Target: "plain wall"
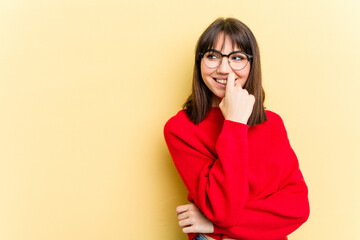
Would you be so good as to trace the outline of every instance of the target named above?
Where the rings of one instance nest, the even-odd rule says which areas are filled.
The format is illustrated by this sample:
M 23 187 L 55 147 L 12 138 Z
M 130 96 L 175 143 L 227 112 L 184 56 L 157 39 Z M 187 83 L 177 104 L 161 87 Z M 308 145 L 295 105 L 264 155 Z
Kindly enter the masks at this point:
M 106 0 L 26 1 L 2 0 L 0 6 L 0 238 L 4 240 L 153 239 L 186 239 L 177 222 L 175 206 L 186 203 L 186 190 L 172 162 L 163 137 L 163 126 L 168 119 L 179 111 L 190 92 L 195 44 L 201 33 L 217 17 L 235 17 L 246 23 L 254 32 L 260 47 L 267 109 L 277 112 L 283 119 L 309 189 L 311 212 L 309 220 L 291 236 L 290 240 L 328 239 L 360 239 L 360 188 L 360 154 L 359 99 L 360 77 L 360 2 L 356 0 L 256 1 L 233 0 L 229 1 L 202 0 L 198 1 L 139 0 L 127 1 Z

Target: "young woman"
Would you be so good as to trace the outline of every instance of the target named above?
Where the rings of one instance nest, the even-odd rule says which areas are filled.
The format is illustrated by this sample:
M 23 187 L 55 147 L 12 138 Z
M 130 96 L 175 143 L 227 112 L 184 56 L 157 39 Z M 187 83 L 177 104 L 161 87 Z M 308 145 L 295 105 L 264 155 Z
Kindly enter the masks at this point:
M 262 87 L 261 71 L 259 50 L 255 37 L 246 25 L 234 18 L 220 19 L 214 21 L 199 38 L 196 48 L 192 92 L 181 110 L 165 123 L 164 134 L 166 142 L 176 167 L 189 193 L 188 200 L 192 203 L 176 207 L 179 224 L 188 235 L 188 239 L 203 239 L 280 240 L 287 239 L 287 235 L 294 231 L 308 219 L 309 213 L 308 190 L 299 167 L 298 160 L 289 142 L 284 124 L 279 115 L 263 108 L 265 94 Z

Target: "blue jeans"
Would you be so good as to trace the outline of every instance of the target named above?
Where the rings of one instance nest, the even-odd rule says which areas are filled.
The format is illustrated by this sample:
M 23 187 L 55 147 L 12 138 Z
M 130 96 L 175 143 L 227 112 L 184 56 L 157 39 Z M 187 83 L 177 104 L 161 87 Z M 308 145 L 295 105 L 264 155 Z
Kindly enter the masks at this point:
M 207 240 L 207 239 L 203 234 L 199 233 L 193 240 Z

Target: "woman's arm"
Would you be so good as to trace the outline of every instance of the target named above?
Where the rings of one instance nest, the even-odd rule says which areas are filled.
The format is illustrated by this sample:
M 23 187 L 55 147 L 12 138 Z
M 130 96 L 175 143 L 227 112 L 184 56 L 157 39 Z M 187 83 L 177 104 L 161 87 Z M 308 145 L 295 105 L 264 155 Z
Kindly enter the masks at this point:
M 267 197 L 259 200 L 247 201 L 242 212 L 241 216 L 235 226 L 225 227 L 214 226 L 214 233 L 220 233 L 234 238 L 247 239 L 257 239 L 261 240 L 272 239 L 283 239 L 298 228 L 308 219 L 310 211 L 308 197 L 308 189 L 300 170 L 298 160 L 290 144 L 283 122 L 279 116 L 279 132 L 281 135 L 281 139 L 279 143 L 279 149 L 283 154 L 284 170 L 281 177 L 280 185 L 278 191 Z
M 237 225 L 226 228 L 221 228 L 215 225 L 198 209 L 196 205 L 192 203 L 185 205 L 181 205 L 176 208 L 180 227 L 183 227 L 183 233 L 217 233 L 224 234 L 233 238 L 246 239 L 257 239 L 261 240 L 270 239 L 282 239 L 295 230 L 306 221 L 309 215 L 309 206 L 307 196 L 307 188 L 299 169 L 296 164 L 293 169 L 286 173 L 283 181 L 283 185 L 279 191 L 266 199 L 262 200 L 252 201 L 247 202 Z
M 221 131 L 216 143 L 217 159 L 212 155 L 207 152 L 202 139 L 197 139 L 196 135 L 192 126 L 184 123 L 177 119 L 170 119 L 164 127 L 164 136 L 175 165 L 193 201 L 209 219 L 212 222 L 220 226 L 225 227 L 235 225 L 243 208 L 248 196 L 248 183 L 247 179 L 248 163 L 248 146 L 247 137 L 248 125 L 228 120 L 224 121 Z

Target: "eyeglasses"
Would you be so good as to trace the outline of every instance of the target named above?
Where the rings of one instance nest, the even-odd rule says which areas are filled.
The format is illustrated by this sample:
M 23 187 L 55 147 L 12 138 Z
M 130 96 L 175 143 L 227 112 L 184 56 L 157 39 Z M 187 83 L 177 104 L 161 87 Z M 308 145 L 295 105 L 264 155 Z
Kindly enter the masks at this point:
M 210 49 L 208 50 L 200 53 L 200 57 L 204 59 L 204 63 L 207 67 L 212 68 L 216 68 L 221 64 L 223 56 L 224 57 L 228 57 L 228 60 L 230 65 L 232 69 L 236 70 L 240 70 L 246 67 L 250 59 L 253 59 L 253 56 L 245 53 L 241 51 L 234 51 L 227 55 L 221 53 L 221 52 L 214 49 Z

